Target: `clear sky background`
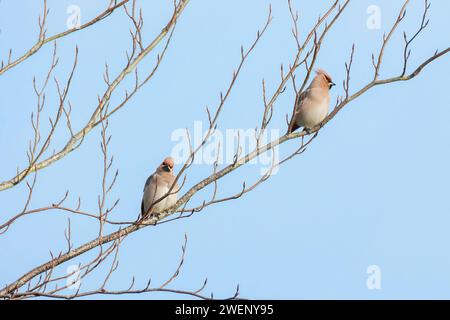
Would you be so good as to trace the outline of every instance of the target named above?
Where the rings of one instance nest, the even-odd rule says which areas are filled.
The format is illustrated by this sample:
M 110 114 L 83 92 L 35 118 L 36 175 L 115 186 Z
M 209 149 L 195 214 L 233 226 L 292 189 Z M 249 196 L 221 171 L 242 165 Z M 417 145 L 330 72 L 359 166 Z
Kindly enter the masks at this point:
M 109 283 L 109 289 L 125 289 L 135 275 L 137 287 L 145 286 L 147 279 L 152 278 L 155 286 L 165 281 L 177 267 L 185 232 L 189 238 L 184 267 L 173 288 L 194 290 L 208 277 L 207 293 L 213 291 L 216 297 L 230 297 L 239 283 L 242 297 L 254 299 L 333 299 L 450 298 L 450 148 L 450 99 L 448 94 L 450 57 L 446 56 L 428 67 L 414 80 L 376 88 L 350 104 L 319 132 L 319 136 L 304 154 L 288 162 L 266 182 L 240 199 L 211 207 L 190 218 L 141 230 L 127 237 L 121 246 L 119 267 Z M 240 59 L 240 44 L 247 48 L 266 19 L 270 1 L 225 1 L 191 0 L 180 20 L 166 57 L 155 77 L 119 112 L 110 119 L 111 151 L 120 174 L 109 204 L 119 197 L 120 202 L 111 220 L 133 220 L 139 212 L 143 186 L 147 177 L 177 143 L 170 138 L 175 129 L 193 128 L 195 120 L 208 124 L 204 106 L 215 107 Z M 130 23 L 121 9 L 103 22 L 58 41 L 59 64 L 55 75 L 64 80 L 72 66 L 75 46 L 79 46 L 79 63 L 69 97 L 73 107 L 73 126 L 78 129 L 87 121 L 105 87 L 102 78 L 105 62 L 109 63 L 111 78 L 125 64 L 125 53 L 130 47 L 129 31 Z M 344 65 L 355 42 L 356 48 L 351 91 L 358 89 L 372 77 L 371 54 L 379 49 L 384 32 L 390 28 L 403 1 L 360 0 L 352 2 L 325 40 L 317 64 L 332 74 L 337 85 L 332 92 L 332 101 L 343 92 Z M 265 77 L 268 93 L 273 92 L 279 80 L 279 65 L 290 63 L 295 52 L 287 1 L 272 1 L 273 22 L 245 66 L 221 117 L 219 129 L 253 128 L 260 123 L 262 109 L 261 80 Z M 51 62 L 52 45 L 48 45 L 32 58 L 0 77 L 0 177 L 2 181 L 10 178 L 27 163 L 25 152 L 32 134 L 29 114 L 36 109 L 32 86 L 33 75 L 41 83 Z M 75 206 L 79 195 L 82 199 L 82 209 L 95 212 L 101 177 L 100 131 L 97 127 L 78 150 L 39 173 L 31 208 L 44 206 L 56 202 L 70 189 L 69 205 Z M 68 216 L 58 211 L 22 218 L 0 237 L 0 285 L 11 282 L 27 271 L 49 259 L 49 253 L 65 249 L 64 231 Z M 37 17 L 42 7 L 40 1 L 1 0 L 0 5 L 0 55 L 4 60 L 10 47 L 15 57 L 32 46 L 37 38 Z M 433 0 L 429 27 L 414 43 L 410 65 L 411 69 L 448 44 L 450 1 Z M 423 1 L 413 0 L 408 8 L 407 17 L 388 47 L 380 77 L 389 77 L 401 73 L 403 48 L 402 30 L 414 33 L 421 20 Z M 83 23 L 102 10 L 107 1 L 50 0 L 48 35 L 66 30 L 67 6 L 78 5 Z M 145 19 L 144 35 L 147 43 L 159 32 L 169 16 L 172 1 L 140 1 Z M 20 211 L 26 198 L 27 186 L 23 184 L 0 193 L 0 223 Z M 331 1 L 293 1 L 299 11 L 301 33 L 305 34 Z M 259 177 L 256 163 L 235 172 L 220 183 L 220 196 L 239 192 L 243 179 L 250 183 Z M 80 245 L 96 236 L 97 222 L 76 216 L 72 221 L 74 245 Z M 290 85 L 275 106 L 272 128 L 285 131 L 285 113 L 291 113 L 294 95 Z M 209 174 L 212 166 L 200 163 L 191 168 L 183 191 Z M 377 265 L 381 271 L 381 290 L 369 290 L 366 285 L 367 267 Z M 367 7 L 377 5 L 381 10 L 381 30 L 367 29 Z M 45 116 L 53 115 L 57 105 L 54 84 L 50 83 Z M 101 269 L 83 282 L 82 289 L 94 288 L 103 281 Z M 62 128 L 49 152 L 64 145 L 69 134 Z M 165 294 L 146 294 L 119 298 L 181 298 Z M 117 102 L 134 82 L 130 77 L 112 100 Z M 93 257 L 94 252 L 81 259 L 75 258 L 58 270 L 63 275 L 67 267 Z M 299 144 L 295 141 L 281 146 L 280 155 L 285 155 Z M 210 189 L 192 201 L 197 204 L 212 193 Z M 141 70 L 152 67 L 153 55 L 146 59 Z

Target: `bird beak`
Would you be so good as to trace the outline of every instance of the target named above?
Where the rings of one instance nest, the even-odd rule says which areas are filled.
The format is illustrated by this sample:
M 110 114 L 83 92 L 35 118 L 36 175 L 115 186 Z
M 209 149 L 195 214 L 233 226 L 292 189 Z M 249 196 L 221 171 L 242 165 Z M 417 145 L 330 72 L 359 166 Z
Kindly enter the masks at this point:
M 329 85 L 329 89 L 333 88 L 332 87 L 336 85 L 334 82 L 330 82 Z
M 168 165 L 164 165 L 163 168 L 164 171 L 169 172 L 171 171 L 170 167 Z

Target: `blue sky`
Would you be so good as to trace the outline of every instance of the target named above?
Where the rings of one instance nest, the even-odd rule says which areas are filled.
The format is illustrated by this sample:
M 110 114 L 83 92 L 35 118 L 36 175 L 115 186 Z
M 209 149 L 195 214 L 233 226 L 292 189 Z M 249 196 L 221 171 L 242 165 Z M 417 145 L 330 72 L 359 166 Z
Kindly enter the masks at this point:
M 411 81 L 375 88 L 347 106 L 324 128 L 306 153 L 288 162 L 266 182 L 240 199 L 211 207 L 191 218 L 144 229 L 129 236 L 121 246 L 119 267 L 108 285 L 110 289 L 126 288 L 134 275 L 138 286 L 144 286 L 149 277 L 158 285 L 172 274 L 178 262 L 185 232 L 189 239 L 183 272 L 172 287 L 180 289 L 196 289 L 208 277 L 207 293 L 213 290 L 215 297 L 229 297 L 239 283 L 242 297 L 254 299 L 337 299 L 450 298 L 450 199 L 450 175 L 448 71 L 450 66 L 449 57 L 444 57 L 427 67 L 419 77 Z M 120 174 L 109 203 L 120 197 L 120 202 L 111 219 L 133 220 L 139 211 L 143 185 L 147 177 L 177 143 L 170 138 L 174 130 L 194 127 L 195 120 L 208 124 L 204 106 L 215 107 L 239 61 L 241 44 L 248 47 L 267 17 L 269 1 L 225 1 L 192 0 L 180 19 L 167 55 L 156 75 L 124 108 L 110 119 L 111 151 Z M 56 71 L 58 78 L 65 80 L 73 62 L 75 46 L 79 47 L 79 63 L 69 97 L 73 107 L 73 126 L 78 129 L 87 121 L 105 87 L 102 78 L 105 62 L 109 63 L 111 76 L 125 64 L 125 50 L 129 50 L 129 21 L 120 10 L 103 22 L 58 41 L 59 64 Z M 388 30 L 398 13 L 401 1 L 353 1 L 325 40 L 317 64 L 331 74 L 338 85 L 332 92 L 332 101 L 343 92 L 344 65 L 355 42 L 356 48 L 351 91 L 358 89 L 372 77 L 371 54 L 379 49 L 384 31 Z M 272 1 L 273 22 L 245 66 L 221 117 L 219 129 L 250 129 L 259 124 L 262 110 L 261 79 L 265 79 L 268 91 L 273 92 L 279 80 L 280 63 L 288 65 L 295 53 L 287 1 Z M 47 45 L 30 59 L 0 77 L 0 119 L 1 181 L 11 178 L 18 168 L 26 165 L 26 149 L 32 133 L 30 114 L 35 108 L 32 84 L 33 74 L 41 83 L 51 60 L 52 45 Z M 96 128 L 78 150 L 38 174 L 36 189 L 30 205 L 34 208 L 54 203 L 69 189 L 71 193 L 68 204 L 75 206 L 80 195 L 84 211 L 95 211 L 101 176 L 100 131 Z M 22 218 L 5 234 L 0 236 L 0 284 L 8 283 L 49 258 L 49 251 L 64 250 L 67 215 L 58 211 Z M 37 16 L 41 9 L 40 1 L 1 0 L 0 5 L 0 56 L 4 58 L 11 46 L 17 55 L 32 46 L 37 38 Z M 415 41 L 410 62 L 411 68 L 449 44 L 444 32 L 449 29 L 450 2 L 436 0 L 432 2 L 429 28 Z M 424 3 L 416 0 L 408 8 L 408 14 L 386 51 L 381 78 L 397 75 L 402 68 L 403 30 L 410 34 L 418 28 Z M 106 2 L 63 0 L 48 2 L 50 9 L 48 35 L 67 29 L 67 6 L 80 6 L 82 23 L 102 10 Z M 145 22 L 144 34 L 147 42 L 158 33 L 170 14 L 170 0 L 157 4 L 141 0 Z M 0 222 L 20 211 L 26 198 L 27 186 L 23 184 L 0 193 Z M 300 29 L 303 36 L 331 1 L 293 1 L 300 14 Z M 259 178 L 257 165 L 250 165 L 235 172 L 220 183 L 220 195 L 239 192 L 243 179 L 250 183 Z M 74 244 L 80 245 L 96 236 L 97 224 L 87 218 L 75 217 L 72 221 Z M 294 96 L 289 86 L 275 105 L 272 129 L 285 130 L 285 114 L 291 112 Z M 198 164 L 190 169 L 184 191 L 210 173 L 212 166 Z M 380 266 L 381 290 L 368 290 L 366 269 L 372 265 Z M 374 30 L 366 27 L 369 5 L 380 6 L 382 29 Z M 46 116 L 53 115 L 56 108 L 55 88 L 51 83 L 47 98 Z M 104 279 L 100 270 L 81 284 L 84 289 L 93 288 Z M 61 130 L 49 152 L 64 145 L 68 131 Z M 120 298 L 180 298 L 174 295 L 146 294 Z M 286 155 L 299 144 L 296 140 L 280 147 L 280 155 Z M 117 101 L 134 80 L 127 79 L 112 101 Z M 67 266 L 85 261 L 91 254 L 81 260 L 76 258 L 58 270 L 63 275 Z M 141 71 L 152 66 L 154 55 L 145 59 Z M 207 190 L 193 200 L 198 204 L 213 191 Z M 296 78 L 303 78 L 300 69 Z

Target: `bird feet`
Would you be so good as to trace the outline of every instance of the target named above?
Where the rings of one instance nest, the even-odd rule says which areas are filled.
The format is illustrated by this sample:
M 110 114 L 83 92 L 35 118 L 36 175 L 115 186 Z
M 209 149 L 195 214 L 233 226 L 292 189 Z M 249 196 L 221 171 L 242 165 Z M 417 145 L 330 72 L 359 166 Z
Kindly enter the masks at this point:
M 161 214 L 162 213 L 156 212 L 152 212 L 149 216 L 149 218 L 151 218 L 155 217 L 156 219 L 160 219 L 159 218 Z

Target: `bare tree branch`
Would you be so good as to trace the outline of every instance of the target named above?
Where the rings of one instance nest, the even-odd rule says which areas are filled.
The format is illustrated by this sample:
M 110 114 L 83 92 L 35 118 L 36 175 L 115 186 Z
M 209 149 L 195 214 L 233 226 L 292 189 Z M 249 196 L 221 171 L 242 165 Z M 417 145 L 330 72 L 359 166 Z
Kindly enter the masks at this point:
M 118 3 L 117 0 L 111 0 L 109 5 L 107 9 L 106 9 L 97 16 L 91 20 L 77 28 L 73 28 L 46 38 L 46 24 L 47 18 L 49 11 L 47 8 L 47 0 L 44 0 L 44 7 L 43 11 L 42 20 L 39 16 L 39 34 L 38 41 L 24 54 L 15 60 L 11 60 L 12 49 L 10 52 L 8 60 L 6 64 L 2 61 L 0 63 L 0 76 L 6 72 L 26 60 L 37 52 L 46 44 L 68 35 L 75 32 L 89 27 L 106 18 L 114 12 L 114 11 L 131 0 L 124 0 Z
M 36 163 L 28 167 L 9 180 L 4 181 L 0 183 L 0 191 L 11 188 L 21 182 L 29 173 L 40 170 L 48 166 L 66 156 L 71 152 L 80 146 L 86 135 L 99 124 L 100 116 L 102 111 L 109 102 L 111 96 L 118 86 L 126 77 L 130 73 L 135 70 L 139 63 L 167 36 L 174 27 L 179 16 L 189 1 L 190 0 L 180 0 L 179 4 L 175 4 L 174 12 L 170 20 L 155 39 L 140 53 L 135 55 L 134 48 L 132 55 L 128 57 L 128 61 L 125 67 L 107 88 L 87 123 L 83 128 L 73 135 L 63 148 L 46 159 Z M 127 92 L 124 102 L 120 104 L 117 108 L 107 115 L 108 117 L 119 108 L 121 108 L 129 99 Z M 145 82 L 155 73 L 153 71 Z M 159 55 L 157 66 L 161 62 Z M 135 40 L 132 42 L 135 44 Z
M 162 56 L 169 42 L 177 19 L 187 2 L 183 1 L 176 4 L 173 16 L 160 35 L 145 48 L 140 30 L 143 22 L 141 13 L 137 15 L 134 1 L 131 9 L 125 8 L 127 16 L 132 20 L 135 30 L 132 34 L 133 48 L 127 60 L 127 67 L 111 82 L 107 66 L 103 77 L 108 87 L 86 126 L 80 131 L 72 135 L 73 143 L 78 142 L 97 125 L 101 126 L 101 148 L 103 177 L 101 181 L 101 193 L 98 198 L 98 213 L 82 211 L 80 199 L 76 208 L 69 208 L 64 203 L 69 195 L 67 191 L 62 199 L 50 206 L 29 210 L 29 204 L 33 191 L 38 170 L 56 161 L 73 150 L 73 145 L 68 145 L 53 157 L 33 164 L 41 156 L 36 150 L 40 139 L 39 130 L 35 129 L 34 143 L 30 141 L 30 167 L 25 174 L 21 173 L 8 182 L 3 182 L 3 190 L 26 178 L 30 172 L 35 172 L 34 179 L 28 186 L 28 197 L 22 211 L 0 226 L 0 233 L 4 233 L 20 217 L 41 212 L 54 211 L 87 217 L 99 221 L 99 231 L 97 237 L 75 249 L 72 244 L 70 221 L 64 234 L 68 250 L 55 255 L 51 252 L 51 259 L 26 273 L 0 290 L 0 299 L 24 299 L 36 296 L 68 299 L 99 294 L 136 294 L 150 292 L 162 292 L 183 294 L 202 299 L 210 298 L 201 293 L 206 288 L 206 280 L 199 290 L 187 291 L 167 288 L 179 275 L 185 259 L 187 235 L 183 246 L 180 261 L 174 273 L 158 287 L 151 288 L 150 281 L 143 289 L 134 289 L 134 278 L 128 288 L 123 290 L 106 290 L 107 284 L 118 265 L 120 244 L 130 234 L 143 228 L 150 227 L 188 217 L 213 205 L 239 198 L 269 179 L 274 169 L 306 151 L 308 146 L 314 142 L 321 129 L 333 119 L 339 111 L 374 87 L 412 79 L 419 75 L 424 68 L 450 52 L 450 47 L 436 52 L 420 64 L 411 72 L 407 73 L 411 44 L 426 27 L 429 4 L 426 0 L 421 24 L 417 32 L 409 40 L 404 34 L 405 44 L 402 69 L 399 75 L 385 78 L 380 77 L 385 51 L 398 27 L 404 18 L 409 0 L 405 1 L 390 31 L 384 36 L 377 57 L 371 56 L 375 74 L 358 90 L 352 93 L 350 87 L 351 72 L 355 65 L 355 43 L 351 49 L 350 57 L 345 64 L 345 79 L 343 83 L 343 96 L 338 97 L 335 107 L 322 123 L 307 131 L 286 134 L 267 143 L 261 141 L 262 134 L 271 122 L 275 104 L 279 96 L 285 91 L 288 81 L 292 81 L 296 95 L 304 91 L 311 75 L 328 32 L 342 16 L 351 0 L 346 0 L 341 6 L 337 0 L 315 24 L 302 42 L 298 29 L 298 15 L 289 0 L 288 5 L 293 25 L 292 32 L 297 47 L 292 62 L 286 70 L 281 65 L 279 82 L 271 96 L 263 79 L 262 84 L 263 108 L 261 114 L 260 132 L 254 132 L 258 142 L 254 149 L 245 154 L 238 143 L 233 162 L 219 168 L 217 158 L 208 177 L 194 184 L 179 198 L 175 205 L 156 215 L 151 215 L 134 222 L 119 222 L 110 220 L 109 215 L 117 203 L 108 208 L 107 197 L 116 181 L 117 171 L 111 180 L 108 176 L 113 162 L 107 150 L 110 140 L 107 133 L 109 116 L 124 104 L 110 108 L 109 99 L 119 82 L 138 65 L 142 58 L 149 52 L 167 35 L 167 40 Z M 259 156 L 267 153 L 291 140 L 299 140 L 299 145 L 279 162 L 273 159 L 270 167 L 261 177 L 251 184 L 244 181 L 241 189 L 219 199 L 218 194 L 220 180 Z M 179 172 L 172 187 L 159 201 L 178 190 L 174 190 L 176 181 L 184 175 L 183 186 L 186 181 L 186 172 L 191 166 L 196 153 L 203 148 L 218 126 L 221 113 L 249 56 L 272 21 L 271 8 L 263 27 L 247 50 L 241 47 L 241 58 L 237 68 L 233 73 L 225 94 L 221 93 L 218 105 L 213 113 L 207 108 L 209 128 L 200 145 L 193 147 L 188 133 L 190 155 Z M 106 261 L 112 260 L 103 282 L 98 289 L 89 291 L 78 290 L 69 296 L 63 293 L 67 286 L 56 286 L 59 281 L 67 279 L 70 275 L 54 276 L 56 268 L 66 262 L 95 249 L 99 250 L 94 258 L 80 266 L 81 278 L 88 276 Z M 204 200 L 188 209 L 187 205 L 199 192 L 209 186 L 213 189 L 209 200 Z M 63 90 L 58 84 L 60 105 L 64 105 L 71 77 Z M 152 76 L 153 72 L 143 82 L 139 81 L 137 72 L 134 90 L 130 95 L 126 94 L 123 104 L 144 83 Z M 306 73 L 297 89 L 296 76 L 299 67 L 305 67 Z M 125 224 L 109 234 L 103 232 L 106 224 Z M 41 90 L 35 89 L 38 98 L 37 109 L 42 108 L 44 97 Z M 60 106 L 54 124 L 64 112 L 69 120 L 70 110 Z M 237 298 L 239 294 L 239 285 L 231 299 Z M 39 128 L 37 117 L 33 123 L 33 128 Z M 158 57 L 155 69 L 161 61 Z M 55 64 L 54 58 L 49 73 Z

